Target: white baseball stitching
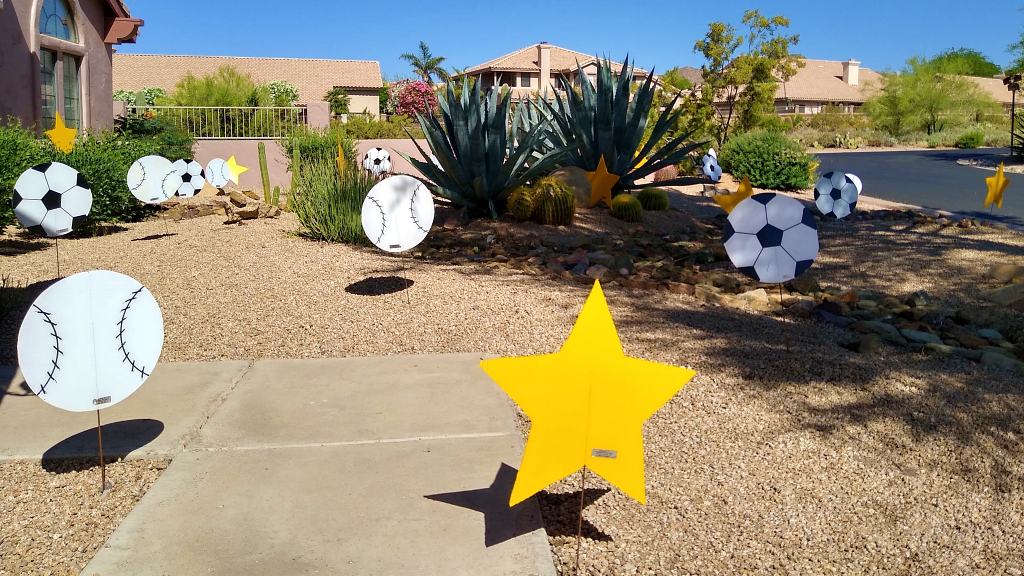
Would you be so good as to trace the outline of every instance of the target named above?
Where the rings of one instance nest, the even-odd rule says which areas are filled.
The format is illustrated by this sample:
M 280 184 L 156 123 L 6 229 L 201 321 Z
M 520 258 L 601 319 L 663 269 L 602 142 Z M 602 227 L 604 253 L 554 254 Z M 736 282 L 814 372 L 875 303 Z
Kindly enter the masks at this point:
M 146 179 L 146 169 L 144 164 L 139 161 L 136 161 L 143 173 L 142 177 L 139 181 L 135 186 L 130 186 L 130 190 L 134 193 L 136 191 L 145 183 Z
M 423 228 L 420 224 L 417 218 L 416 214 L 415 205 L 416 195 L 420 187 L 421 186 L 417 185 L 413 192 L 410 202 L 410 215 L 411 219 L 416 227 L 421 231 L 425 233 L 429 233 L 429 230 Z
M 367 198 L 377 207 L 381 214 L 381 230 L 379 235 L 375 243 L 379 245 L 383 237 L 383 235 L 387 225 L 385 212 L 379 202 L 372 196 L 367 195 Z
M 119 342 L 119 351 L 124 355 L 123 362 L 129 363 L 131 368 L 131 373 L 138 372 L 143 379 L 150 375 L 145 370 L 145 366 L 139 366 L 131 357 L 124 337 L 125 331 L 124 325 L 126 320 L 128 310 L 130 309 L 134 301 L 145 288 L 140 285 L 139 289 L 133 292 L 129 298 L 124 302 L 124 307 L 121 311 L 121 318 L 117 324 L 119 332 L 117 338 Z
M 56 382 L 54 375 L 60 368 L 58 361 L 63 352 L 60 348 L 60 342 L 62 339 L 58 334 L 56 329 L 57 324 L 52 321 L 50 314 L 42 309 L 37 304 L 32 304 L 36 311 L 44 317 L 44 322 L 49 325 L 51 331 L 51 335 L 54 339 L 53 349 L 55 353 L 51 363 L 51 367 L 48 373 L 46 382 L 40 385 L 40 394 L 46 394 L 46 386 L 52 382 Z

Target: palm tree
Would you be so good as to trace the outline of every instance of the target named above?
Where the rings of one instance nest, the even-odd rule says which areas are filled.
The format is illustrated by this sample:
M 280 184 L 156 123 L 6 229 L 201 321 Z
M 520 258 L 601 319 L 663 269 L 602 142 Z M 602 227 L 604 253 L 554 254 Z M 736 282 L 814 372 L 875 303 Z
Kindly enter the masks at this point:
M 448 79 L 448 74 L 442 65 L 445 61 L 445 57 L 435 56 L 431 53 L 429 48 L 425 41 L 419 41 L 419 54 L 405 53 L 399 56 L 410 64 L 414 73 L 418 75 L 428 84 L 434 85 L 433 76 L 436 75 L 439 79 L 444 80 Z

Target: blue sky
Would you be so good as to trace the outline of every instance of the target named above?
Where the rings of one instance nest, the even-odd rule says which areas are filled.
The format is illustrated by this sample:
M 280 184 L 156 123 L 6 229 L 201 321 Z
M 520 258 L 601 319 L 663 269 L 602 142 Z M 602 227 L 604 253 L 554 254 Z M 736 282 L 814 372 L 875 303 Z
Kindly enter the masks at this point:
M 860 59 L 864 66 L 879 70 L 898 69 L 910 55 L 932 55 L 953 46 L 978 49 L 1001 66 L 1010 62 L 1005 48 L 1024 31 L 1024 0 L 862 0 L 690 1 L 685 0 L 623 1 L 596 0 L 590 1 L 515 0 L 500 2 L 458 0 L 449 2 L 398 0 L 373 2 L 237 0 L 127 0 L 133 14 L 147 20 L 137 44 L 118 47 L 124 53 L 142 53 L 370 59 L 380 61 L 386 79 L 410 73 L 398 55 L 415 50 L 420 39 L 425 40 L 436 55 L 446 56 L 448 68 L 471 66 L 542 40 L 587 53 L 609 55 L 619 60 L 628 51 L 640 66 L 663 70 L 675 65 L 701 65 L 701 58 L 691 50 L 695 41 L 704 35 L 709 22 L 719 20 L 738 24 L 744 9 L 755 8 L 768 15 L 783 14 L 792 20 L 791 29 L 802 37 L 796 51 L 812 59 Z M 494 4 L 506 7 L 500 12 L 489 7 Z

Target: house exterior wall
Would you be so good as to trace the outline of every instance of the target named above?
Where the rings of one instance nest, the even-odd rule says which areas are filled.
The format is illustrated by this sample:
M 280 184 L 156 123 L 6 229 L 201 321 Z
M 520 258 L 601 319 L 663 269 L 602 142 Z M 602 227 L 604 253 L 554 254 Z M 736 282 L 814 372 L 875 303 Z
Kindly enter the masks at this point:
M 24 126 L 38 125 L 42 113 L 41 108 L 38 20 L 41 0 L 7 0 L 6 5 L 0 13 L 0 118 L 11 116 L 19 118 Z M 67 0 L 74 14 L 82 50 L 81 79 L 83 127 L 93 130 L 107 128 L 113 125 L 112 95 L 111 46 L 104 43 L 107 15 L 106 4 L 99 0 Z
M 374 117 L 379 116 L 380 112 L 379 90 L 369 90 L 347 89 L 350 99 L 349 111 L 353 114 L 367 113 Z

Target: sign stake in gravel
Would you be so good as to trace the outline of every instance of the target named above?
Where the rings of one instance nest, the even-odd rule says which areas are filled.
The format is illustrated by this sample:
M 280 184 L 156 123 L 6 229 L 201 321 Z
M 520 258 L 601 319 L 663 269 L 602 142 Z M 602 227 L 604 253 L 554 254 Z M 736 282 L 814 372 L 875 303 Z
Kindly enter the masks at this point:
M 98 270 L 73 275 L 50 286 L 33 302 L 21 325 L 18 337 L 18 361 L 25 381 L 36 396 L 55 407 L 72 412 L 96 411 L 101 465 L 101 491 L 105 490 L 105 465 L 102 452 L 102 436 L 99 411 L 117 404 L 135 392 L 150 376 L 161 354 L 164 334 L 162 314 L 152 294 L 135 279 L 114 272 Z
M 520 468 L 508 503 L 512 507 L 561 479 L 588 468 L 642 504 L 646 503 L 642 425 L 697 374 L 692 370 L 625 356 L 599 281 L 595 283 L 568 338 L 556 354 L 483 360 L 480 366 L 530 418 L 531 426 Z

